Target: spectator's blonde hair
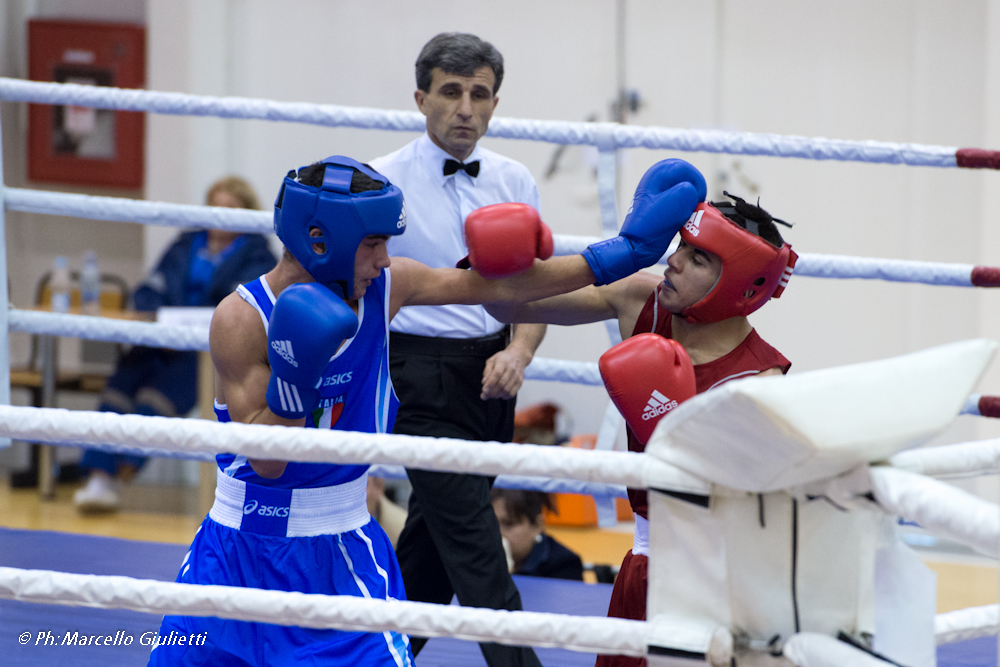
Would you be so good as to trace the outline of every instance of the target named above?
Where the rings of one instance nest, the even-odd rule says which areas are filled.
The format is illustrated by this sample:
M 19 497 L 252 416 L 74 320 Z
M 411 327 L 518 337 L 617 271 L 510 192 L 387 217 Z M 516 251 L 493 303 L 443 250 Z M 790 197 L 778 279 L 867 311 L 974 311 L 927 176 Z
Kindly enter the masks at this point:
M 206 195 L 206 203 L 210 202 L 216 193 L 223 192 L 230 194 L 240 202 L 242 208 L 256 210 L 260 210 L 261 206 L 257 195 L 252 186 L 245 180 L 237 176 L 230 176 L 221 179 L 212 184 Z

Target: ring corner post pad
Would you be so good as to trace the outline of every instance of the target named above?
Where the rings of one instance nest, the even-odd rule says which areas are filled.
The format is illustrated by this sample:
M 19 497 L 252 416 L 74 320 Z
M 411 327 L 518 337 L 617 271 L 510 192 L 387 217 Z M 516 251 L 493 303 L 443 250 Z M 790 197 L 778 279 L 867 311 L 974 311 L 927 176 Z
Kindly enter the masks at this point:
M 843 473 L 860 463 L 884 459 L 902 450 L 919 446 L 945 429 L 957 416 L 995 354 L 997 342 L 975 339 L 947 344 L 891 358 L 804 372 L 788 376 L 736 380 L 686 401 L 658 425 L 645 449 L 647 454 L 723 486 L 757 493 L 787 488 Z M 852 420 L 844 420 L 843 414 L 853 414 Z
M 733 655 L 733 638 L 728 628 L 730 620 L 725 581 L 725 544 L 717 513 L 711 510 L 709 500 L 712 486 L 709 482 L 652 457 L 645 476 L 650 480 L 648 494 L 649 527 L 648 546 L 649 551 L 646 619 L 649 626 L 647 642 L 647 663 L 652 667 L 729 666 Z

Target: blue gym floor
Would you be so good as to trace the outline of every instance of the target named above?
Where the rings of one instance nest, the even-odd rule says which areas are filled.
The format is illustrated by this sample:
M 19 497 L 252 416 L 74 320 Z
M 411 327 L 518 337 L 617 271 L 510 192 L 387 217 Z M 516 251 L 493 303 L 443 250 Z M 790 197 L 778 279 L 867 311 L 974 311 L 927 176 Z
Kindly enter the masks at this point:
M 6 667 L 47 665 L 106 666 L 145 665 L 149 648 L 138 644 L 141 633 L 157 631 L 160 617 L 142 613 L 0 600 L 0 664 Z M 56 532 L 0 529 L 0 566 L 54 570 L 74 573 L 116 575 L 172 581 L 186 552 L 186 546 L 134 541 Z M 533 611 L 602 616 L 606 613 L 612 586 L 524 577 L 516 577 L 525 608 Z M 447 638 L 435 638 L 430 640 L 417 658 L 417 667 L 451 667 L 486 666 L 475 643 Z M 994 667 L 997 663 L 997 641 L 995 636 L 941 647 L 938 652 L 938 667 Z M 130 646 L 34 646 L 38 633 L 48 631 L 60 638 L 66 633 L 114 635 L 119 629 L 136 638 Z M 595 656 L 556 649 L 536 649 L 540 660 L 547 667 L 591 667 Z M 19 641 L 19 636 L 29 632 L 32 638 L 23 646 Z

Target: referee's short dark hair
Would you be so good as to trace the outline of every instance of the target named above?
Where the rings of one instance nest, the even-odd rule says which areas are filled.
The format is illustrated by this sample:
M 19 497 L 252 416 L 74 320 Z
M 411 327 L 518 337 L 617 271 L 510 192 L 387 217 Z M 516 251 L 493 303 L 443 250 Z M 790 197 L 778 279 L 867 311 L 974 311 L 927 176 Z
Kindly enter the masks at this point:
M 493 45 L 472 34 L 452 32 L 438 34 L 424 45 L 416 61 L 416 82 L 418 89 L 429 93 L 432 80 L 432 69 L 437 68 L 448 74 L 463 76 L 472 76 L 476 70 L 486 66 L 491 68 L 495 77 L 493 94 L 498 93 L 504 74 L 503 57 Z

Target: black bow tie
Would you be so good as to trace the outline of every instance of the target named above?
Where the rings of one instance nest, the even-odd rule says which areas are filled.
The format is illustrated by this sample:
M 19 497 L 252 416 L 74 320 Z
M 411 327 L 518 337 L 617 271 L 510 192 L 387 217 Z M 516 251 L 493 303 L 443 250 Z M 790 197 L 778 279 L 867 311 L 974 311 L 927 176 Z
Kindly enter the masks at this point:
M 463 163 L 452 159 L 448 159 L 444 162 L 443 173 L 444 176 L 448 176 L 454 174 L 459 170 L 465 170 L 470 177 L 477 177 L 480 169 L 480 164 L 479 160 L 468 163 Z

